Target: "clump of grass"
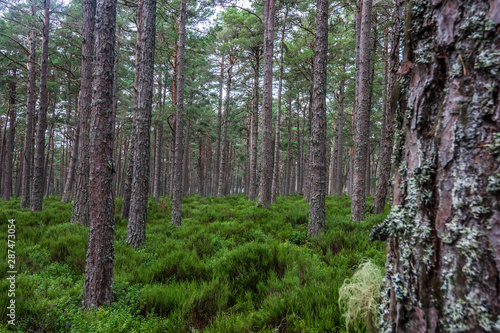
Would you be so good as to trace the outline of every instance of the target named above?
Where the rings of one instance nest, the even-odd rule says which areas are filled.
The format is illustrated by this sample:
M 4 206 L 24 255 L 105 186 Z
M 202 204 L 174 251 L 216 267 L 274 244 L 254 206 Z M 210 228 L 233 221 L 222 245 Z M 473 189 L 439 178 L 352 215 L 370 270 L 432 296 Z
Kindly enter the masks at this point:
M 339 290 L 339 305 L 344 312 L 343 316 L 345 317 L 347 332 L 350 326 L 357 330 L 361 326 L 365 326 L 369 332 L 376 332 L 377 306 L 379 302 L 383 277 L 383 270 L 377 265 L 368 260 L 361 263 L 358 269 L 355 273 L 352 278 L 345 280 L 342 286 Z

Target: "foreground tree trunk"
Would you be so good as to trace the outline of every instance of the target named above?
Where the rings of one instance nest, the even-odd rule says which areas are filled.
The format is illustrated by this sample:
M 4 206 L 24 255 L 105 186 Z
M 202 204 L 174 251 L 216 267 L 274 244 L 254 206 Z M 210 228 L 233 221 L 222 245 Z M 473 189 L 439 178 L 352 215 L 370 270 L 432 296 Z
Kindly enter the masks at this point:
M 35 99 L 35 67 L 36 45 L 36 32 L 34 26 L 30 31 L 29 36 L 30 52 L 27 66 L 28 72 L 27 97 L 25 137 L 24 144 L 24 157 L 22 174 L 21 195 L 21 201 L 20 208 L 26 208 L 30 207 L 31 191 L 32 155 L 33 149 L 33 129 L 34 119 Z M 35 16 L 35 7 L 31 5 L 31 15 Z
M 31 211 L 41 211 L 42 207 L 44 187 L 44 181 L 45 135 L 47 124 L 48 95 L 47 86 L 48 56 L 49 29 L 50 19 L 50 0 L 45 0 L 44 5 L 44 20 L 40 72 L 40 78 L 39 107 L 36 137 L 36 143 L 34 161 L 34 167 L 31 196 Z
M 136 140 L 134 156 L 134 164 L 131 191 L 130 210 L 127 237 L 127 243 L 131 245 L 136 249 L 146 242 L 146 226 L 149 188 L 150 162 L 150 135 L 154 74 L 154 62 L 156 10 L 156 0 L 144 0 L 142 7 L 142 12 L 140 44 L 140 57 L 138 73 L 138 89 L 135 134 L 134 136 Z
M 312 136 L 311 141 L 311 179 L 309 201 L 310 204 L 308 230 L 309 236 L 313 237 L 324 231 L 325 221 L 325 199 L 327 187 L 326 170 L 326 83 L 327 60 L 328 44 L 328 0 L 317 0 L 317 21 L 314 66 L 313 93 L 312 117 L 311 132 Z
M 351 213 L 351 220 L 356 221 L 363 221 L 365 218 L 365 188 L 368 144 L 369 116 L 369 85 L 370 53 L 370 32 L 371 22 L 372 0 L 363 0 L 359 49 L 359 76 L 358 80 L 359 86 L 358 88 L 356 114 L 354 124 L 354 158 L 352 178 L 353 179 L 352 190 Z
M 13 193 L 12 194 L 13 180 L 13 159 L 16 124 L 16 69 L 13 69 L 13 81 L 9 83 L 9 90 L 8 113 L 10 113 L 9 124 L 8 144 L 7 145 L 5 167 L 5 181 L 4 185 L 2 198 L 4 201 L 8 201 Z
M 395 149 L 395 160 L 403 161 L 396 172 L 394 188 L 394 206 L 385 222 L 373 230 L 372 237 L 380 239 L 389 238 L 380 329 L 385 332 L 473 332 L 498 331 L 500 308 L 499 296 L 500 260 L 500 242 L 498 236 L 500 225 L 499 131 L 500 127 L 498 96 L 498 50 L 500 46 L 500 15 L 493 2 L 472 0 L 429 3 L 424 8 L 419 4 L 410 2 L 406 19 L 406 37 L 409 56 L 403 60 L 400 73 L 405 75 L 408 83 L 408 106 L 404 111 L 404 134 Z
M 264 25 L 264 51 L 263 55 L 264 61 L 263 88 L 262 127 L 262 158 L 260 183 L 258 199 L 258 203 L 265 208 L 269 208 L 271 201 L 271 194 L 273 167 L 272 132 L 272 87 L 273 73 L 272 69 L 273 61 L 274 29 L 275 5 L 275 0 L 264 0 L 264 12 L 265 16 Z
M 179 226 L 181 225 L 182 192 L 183 178 L 183 129 L 184 99 L 184 64 L 185 42 L 186 1 L 187 0 L 181 0 L 179 19 L 179 34 L 177 60 L 177 73 L 176 112 L 175 149 L 175 161 L 174 168 L 172 208 L 171 219 L 172 224 Z
M 114 54 L 116 14 L 116 0 L 99 0 L 97 4 L 96 31 L 96 47 L 92 102 L 90 144 L 90 169 L 89 208 L 90 224 L 88 248 L 83 291 L 83 303 L 86 308 L 98 307 L 106 303 L 110 304 L 113 300 L 113 289 L 114 230 L 113 173 L 113 112 L 112 101 Z
M 90 170 L 89 159 L 89 134 L 90 126 L 89 121 L 91 113 L 92 93 L 92 76 L 94 52 L 94 45 L 95 39 L 94 34 L 94 30 L 96 10 L 96 0 L 83 0 L 82 53 L 81 82 L 78 103 L 79 116 L 80 136 L 78 163 L 76 173 L 75 189 L 71 222 L 80 224 L 85 226 L 89 226 L 89 174 Z

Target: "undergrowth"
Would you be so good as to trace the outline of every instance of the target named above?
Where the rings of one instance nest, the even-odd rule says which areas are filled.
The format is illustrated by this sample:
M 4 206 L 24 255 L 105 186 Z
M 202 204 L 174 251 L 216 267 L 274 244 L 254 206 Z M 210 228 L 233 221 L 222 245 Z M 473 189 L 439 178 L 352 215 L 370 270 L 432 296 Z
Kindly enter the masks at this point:
M 344 280 L 353 276 L 354 270 L 364 257 L 381 266 L 385 263 L 384 243 L 369 243 L 368 239 L 372 226 L 381 223 L 385 216 L 367 214 L 366 222 L 350 222 L 350 197 L 327 197 L 326 231 L 318 239 L 307 236 L 308 203 L 298 196 L 282 197 L 268 210 L 258 207 L 241 195 L 218 198 L 192 196 L 183 198 L 182 227 L 174 227 L 170 222 L 170 203 L 164 197 L 158 204 L 151 200 L 149 204 L 146 244 L 137 251 L 126 245 L 127 221 L 119 219 L 120 198 L 116 199 L 115 232 L 114 303 L 94 311 L 85 312 L 81 306 L 88 228 L 69 223 L 72 204 L 65 204 L 52 197 L 45 200 L 43 212 L 33 212 L 19 209 L 19 199 L 0 203 L 0 251 L 3 259 L 7 257 L 7 219 L 16 219 L 16 326 L 6 326 L 7 297 L 0 297 L 0 331 L 7 329 L 22 332 L 306 332 L 345 332 L 345 320 L 338 305 L 339 290 Z M 8 285 L 5 273 L 0 281 L 0 294 L 7 295 Z M 1 260 L 0 272 L 7 272 L 7 260 Z

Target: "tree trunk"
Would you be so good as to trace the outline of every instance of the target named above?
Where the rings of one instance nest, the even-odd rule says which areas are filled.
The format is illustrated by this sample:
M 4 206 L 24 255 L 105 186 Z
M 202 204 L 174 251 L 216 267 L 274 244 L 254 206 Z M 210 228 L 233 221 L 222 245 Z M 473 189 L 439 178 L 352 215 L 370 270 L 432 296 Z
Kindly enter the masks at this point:
M 141 14 L 141 21 L 139 47 L 140 53 L 139 57 L 138 82 L 137 107 L 135 112 L 135 147 L 133 164 L 134 164 L 131 188 L 131 194 L 129 218 L 127 237 L 127 243 L 138 249 L 146 240 L 146 230 L 148 199 L 149 190 L 150 160 L 150 135 L 154 74 L 154 62 L 156 10 L 156 0 L 143 0 Z
M 328 39 L 328 0 L 317 0 L 317 19 L 314 66 L 312 118 L 311 155 L 311 179 L 309 204 L 310 203 L 308 228 L 308 232 L 311 237 L 317 236 L 320 233 L 324 232 L 325 222 L 325 201 L 327 185 L 326 174 L 326 128 L 327 124 L 326 117 L 326 91 Z
M 262 122 L 262 151 L 261 156 L 262 158 L 260 183 L 258 199 L 258 203 L 265 208 L 269 208 L 271 201 L 271 191 L 273 171 L 272 131 L 272 91 L 273 69 L 272 71 L 273 59 L 274 29 L 275 5 L 275 0 L 264 0 L 264 53 L 263 93 Z
M 339 92 L 338 99 L 339 107 L 336 126 L 335 147 L 332 164 L 333 165 L 331 177 L 332 177 L 331 182 L 333 184 L 332 191 L 332 195 L 340 196 L 344 193 L 343 186 L 343 179 L 342 175 L 343 163 L 343 133 L 344 111 L 344 103 L 345 95 L 344 86 L 345 82 L 341 81 L 339 85 Z
M 363 0 L 363 5 L 361 23 L 361 29 L 359 53 L 359 78 L 358 99 L 354 127 L 354 152 L 353 175 L 353 192 L 351 204 L 351 220 L 356 221 L 364 221 L 365 217 L 365 209 L 366 205 L 365 198 L 366 163 L 368 145 L 369 113 L 369 78 L 370 56 L 370 32 L 371 22 L 372 0 Z
M 291 191 L 291 161 L 292 163 L 291 156 L 291 147 L 292 125 L 291 126 L 292 119 L 292 100 L 290 96 L 289 98 L 288 119 L 288 131 L 287 140 L 288 138 L 287 145 L 287 165 L 285 187 L 285 196 L 289 196 Z
M 31 196 L 31 211 L 41 211 L 42 207 L 44 186 L 45 133 L 47 126 L 48 93 L 47 88 L 48 53 L 49 32 L 50 14 L 50 0 L 44 0 L 44 20 L 40 71 L 39 106 L 37 127 L 36 136 L 36 142 L 34 163 L 34 169 Z
M 224 65 L 225 58 L 222 55 L 220 72 L 219 91 L 218 109 L 217 120 L 217 132 L 215 148 L 214 169 L 214 177 L 213 196 L 218 196 L 219 179 L 220 165 L 220 150 L 221 140 L 222 118 L 223 89 Z
M 497 55 L 500 44 L 498 7 L 487 1 L 451 1 L 443 3 L 429 3 L 423 7 L 417 2 L 409 2 L 406 20 L 405 47 L 409 55 L 404 57 L 400 71 L 408 85 L 408 107 L 401 110 L 404 114 L 403 134 L 396 147 L 395 158 L 403 161 L 396 171 L 394 190 L 394 206 L 385 222 L 373 230 L 372 237 L 380 239 L 389 237 L 382 308 L 384 320 L 379 324 L 382 331 L 415 332 L 481 332 L 498 331 L 500 308 L 499 300 L 500 246 L 498 235 L 500 228 L 499 190 L 500 192 L 498 134 L 500 130 L 499 107 L 497 98 L 499 64 Z
M 231 89 L 232 71 L 235 61 L 234 56 L 230 55 L 229 62 L 228 73 L 227 71 L 226 97 L 224 112 L 223 128 L 222 137 L 222 150 L 220 167 L 219 184 L 218 192 L 217 196 L 220 197 L 224 196 L 228 193 L 225 190 L 227 187 L 229 180 L 226 176 L 226 174 L 229 169 L 227 166 L 228 162 L 228 149 L 227 134 L 228 118 L 230 110 L 230 97 Z
M 80 122 L 80 139 L 78 155 L 78 163 L 76 173 L 76 181 L 74 185 L 75 190 L 71 222 L 80 224 L 86 226 L 90 226 L 89 217 L 89 175 L 90 171 L 89 158 L 89 135 L 90 127 L 89 120 L 91 115 L 92 101 L 92 88 L 94 45 L 95 41 L 94 30 L 96 10 L 96 0 L 84 0 L 83 5 L 82 50 L 81 83 L 78 102 L 78 106 Z
M 279 153 L 280 133 L 281 111 L 282 84 L 283 78 L 283 66 L 284 44 L 286 22 L 288 13 L 288 7 L 286 7 L 284 16 L 283 20 L 281 40 L 280 47 L 279 82 L 278 86 L 277 107 L 277 114 L 275 130 L 274 160 L 273 173 L 271 192 L 271 202 L 275 204 L 279 183 Z
M 191 123 L 189 118 L 188 117 L 186 124 L 184 143 L 183 166 L 183 180 L 182 193 L 183 197 L 187 195 L 189 190 L 189 185 L 190 175 L 189 173 L 190 169 L 189 167 L 190 161 L 189 157 L 190 153 L 190 140 Z
M 198 164 L 198 193 L 201 197 L 205 196 L 205 182 L 204 178 L 205 174 L 205 158 L 203 142 L 203 138 L 204 137 L 200 136 L 199 140 L 198 153 L 199 151 Z
M 260 60 L 260 47 L 256 47 L 254 51 L 254 55 L 255 61 L 253 65 L 254 75 L 253 82 L 252 103 L 251 126 L 251 147 L 249 184 L 248 188 L 249 194 L 249 201 L 254 201 L 257 194 L 257 164 L 258 140 L 259 108 L 259 82 Z
M 112 102 L 113 78 L 114 54 L 116 14 L 116 0 L 99 0 L 97 5 L 95 62 L 93 87 L 91 119 L 90 148 L 89 215 L 90 224 L 88 248 L 83 291 L 83 303 L 86 308 L 98 307 L 106 303 L 110 304 L 113 300 L 113 289 L 114 231 L 114 208 L 112 184 L 113 180 L 113 121 Z
M 373 214 L 382 214 L 384 210 L 388 189 L 390 185 L 391 161 L 394 138 L 394 120 L 396 113 L 397 105 L 397 101 L 399 97 L 399 86 L 396 81 L 399 62 L 399 45 L 401 18 L 401 0 L 395 2 L 397 3 L 393 13 L 393 22 L 391 36 L 391 49 L 388 68 L 387 91 L 387 95 L 382 114 L 380 160 L 379 172 L 377 178 L 376 191 L 373 203 Z
M 26 208 L 30 207 L 31 197 L 31 179 L 32 169 L 33 141 L 33 132 L 35 105 L 35 68 L 36 46 L 36 32 L 34 26 L 30 31 L 29 36 L 30 52 L 27 66 L 28 72 L 27 97 L 26 118 L 25 135 L 23 165 L 21 192 L 21 201 L 20 208 Z M 31 5 L 31 15 L 35 17 L 35 6 Z
M 9 94 L 8 109 L 8 113 L 10 113 L 9 126 L 9 131 L 7 148 L 6 152 L 5 171 L 5 179 L 2 200 L 8 201 L 12 195 L 13 179 L 13 160 L 14 146 L 16 126 L 16 83 L 16 68 L 13 71 L 13 81 L 9 82 Z
M 173 225 L 180 226 L 181 224 L 182 192 L 183 176 L 183 128 L 184 98 L 184 64 L 185 42 L 185 31 L 186 9 L 186 0 L 181 0 L 179 19 L 179 35 L 178 44 L 177 67 L 177 86 L 176 115 L 175 148 L 175 161 L 174 168 L 173 191 L 172 208 L 171 221 Z
M 161 189 L 161 179 L 162 157 L 163 135 L 163 123 L 161 120 L 156 129 L 156 141 L 155 160 L 154 183 L 154 189 L 153 194 L 155 197 L 156 202 L 158 202 L 160 197 Z

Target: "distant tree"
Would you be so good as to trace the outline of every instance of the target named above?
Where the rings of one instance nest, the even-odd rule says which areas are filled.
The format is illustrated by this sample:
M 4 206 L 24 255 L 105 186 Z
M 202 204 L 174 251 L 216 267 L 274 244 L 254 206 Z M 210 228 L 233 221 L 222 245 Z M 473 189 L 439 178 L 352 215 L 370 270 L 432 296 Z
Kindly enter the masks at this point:
M 181 225 L 181 218 L 183 183 L 183 124 L 184 102 L 184 73 L 185 35 L 186 13 L 186 0 L 181 0 L 179 18 L 179 34 L 177 60 L 177 71 L 176 112 L 175 145 L 175 157 L 173 184 L 172 213 L 172 219 L 171 220 L 172 224 L 179 226 Z

